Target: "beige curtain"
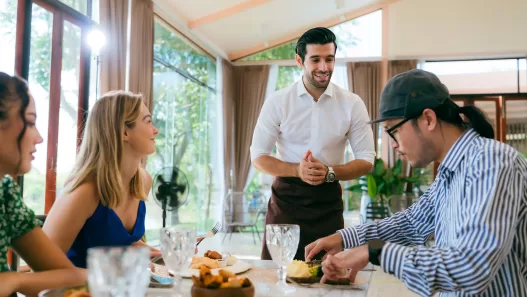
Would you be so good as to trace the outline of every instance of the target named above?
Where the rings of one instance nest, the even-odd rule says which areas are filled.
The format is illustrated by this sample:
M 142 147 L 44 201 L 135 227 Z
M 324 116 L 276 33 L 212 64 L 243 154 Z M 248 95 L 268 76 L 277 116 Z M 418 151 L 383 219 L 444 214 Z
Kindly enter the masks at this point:
M 225 187 L 227 192 L 232 189 L 231 176 L 231 171 L 233 167 L 233 143 L 234 123 L 233 119 L 234 115 L 235 99 L 235 86 L 234 67 L 227 60 L 222 60 L 222 77 L 223 81 L 222 86 L 223 123 L 223 128 L 224 132 L 223 136 L 224 144 L 224 169 Z
M 235 85 L 234 132 L 234 191 L 243 191 L 247 179 L 251 164 L 250 155 L 250 147 L 254 130 L 257 120 L 265 99 L 267 85 L 270 69 L 270 65 L 264 65 L 262 66 L 244 66 L 234 67 L 234 76 L 236 81 Z
M 100 77 L 100 93 L 103 94 L 112 90 L 125 90 L 126 64 L 127 40 L 128 8 L 129 0 L 100 0 L 100 24 L 105 35 L 106 39 L 106 46 L 101 50 L 100 63 L 101 70 Z
M 131 0 L 131 19 L 130 42 L 129 88 L 129 90 L 136 93 L 142 93 L 145 99 L 145 103 L 151 112 L 153 108 L 152 83 L 153 75 L 153 53 L 154 31 L 154 12 L 152 0 Z
M 361 97 L 365 104 L 369 114 L 370 118 L 374 119 L 378 117 L 378 109 L 381 90 L 382 92 L 381 77 L 381 62 L 351 62 L 347 64 L 348 76 L 348 80 L 351 91 Z M 373 124 L 372 128 L 375 141 L 374 142 L 375 150 L 377 153 L 378 124 Z
M 397 75 L 398 74 L 412 70 L 417 68 L 418 60 L 393 60 L 388 62 L 388 80 Z

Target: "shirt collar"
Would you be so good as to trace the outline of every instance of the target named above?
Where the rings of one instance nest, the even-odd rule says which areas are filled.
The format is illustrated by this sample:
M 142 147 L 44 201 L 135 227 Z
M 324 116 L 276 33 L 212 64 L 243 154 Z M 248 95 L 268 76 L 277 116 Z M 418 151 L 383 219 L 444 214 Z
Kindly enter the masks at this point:
M 439 170 L 442 170 L 443 168 L 447 169 L 451 171 L 455 171 L 463 159 L 465 154 L 473 148 L 470 144 L 478 135 L 474 129 L 469 129 L 463 133 L 448 152 L 440 166 Z
M 297 92 L 299 98 L 305 94 L 309 94 L 306 88 L 305 87 L 302 79 L 300 79 L 297 83 Z M 331 98 L 335 97 L 334 96 L 334 88 L 333 83 L 330 82 L 327 87 L 326 89 L 320 98 L 321 98 L 325 95 L 330 97 Z

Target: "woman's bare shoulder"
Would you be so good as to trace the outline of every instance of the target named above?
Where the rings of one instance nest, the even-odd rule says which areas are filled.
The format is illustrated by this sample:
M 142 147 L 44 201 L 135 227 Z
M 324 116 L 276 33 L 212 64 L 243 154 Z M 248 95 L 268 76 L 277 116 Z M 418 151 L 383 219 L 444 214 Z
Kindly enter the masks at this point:
M 68 204 L 76 208 L 85 208 L 88 210 L 94 210 L 98 205 L 100 201 L 95 181 L 86 181 L 70 192 L 64 193 L 59 197 L 58 201 Z

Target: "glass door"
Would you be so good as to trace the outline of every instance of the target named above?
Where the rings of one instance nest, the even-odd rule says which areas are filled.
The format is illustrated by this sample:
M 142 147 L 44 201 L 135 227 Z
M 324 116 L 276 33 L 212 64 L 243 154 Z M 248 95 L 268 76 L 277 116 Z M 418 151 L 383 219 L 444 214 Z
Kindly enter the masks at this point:
M 88 104 L 89 81 L 90 51 L 82 41 L 90 28 L 86 23 L 75 18 L 72 13 L 47 1 L 39 0 L 33 0 L 31 6 L 31 18 L 28 83 L 36 102 L 38 116 L 37 123 L 45 142 L 39 146 L 31 172 L 24 176 L 23 195 L 26 202 L 36 213 L 48 213 L 56 198 L 60 195 L 67 177 L 73 166 L 82 133 L 85 114 Z

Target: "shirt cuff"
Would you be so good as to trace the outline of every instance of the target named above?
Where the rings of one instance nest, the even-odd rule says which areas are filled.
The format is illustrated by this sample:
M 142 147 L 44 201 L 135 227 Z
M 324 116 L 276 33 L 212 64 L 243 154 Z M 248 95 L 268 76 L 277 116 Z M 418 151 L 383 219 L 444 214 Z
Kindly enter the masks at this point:
M 252 151 L 250 152 L 251 162 L 252 162 L 258 158 L 262 156 L 269 156 L 272 154 L 264 151 Z
M 344 249 L 348 249 L 359 246 L 360 244 L 360 240 L 358 234 L 358 232 L 354 229 L 356 228 L 345 228 L 347 229 L 342 229 L 337 231 L 341 236 L 343 240 L 343 247 Z
M 358 154 L 355 156 L 355 160 L 363 160 L 368 162 L 374 165 L 376 154 L 374 153 L 372 154 Z
M 404 262 L 404 258 L 408 247 L 387 242 L 382 248 L 381 257 L 381 262 L 380 260 L 381 267 L 385 273 L 391 274 L 400 279 L 402 278 Z

